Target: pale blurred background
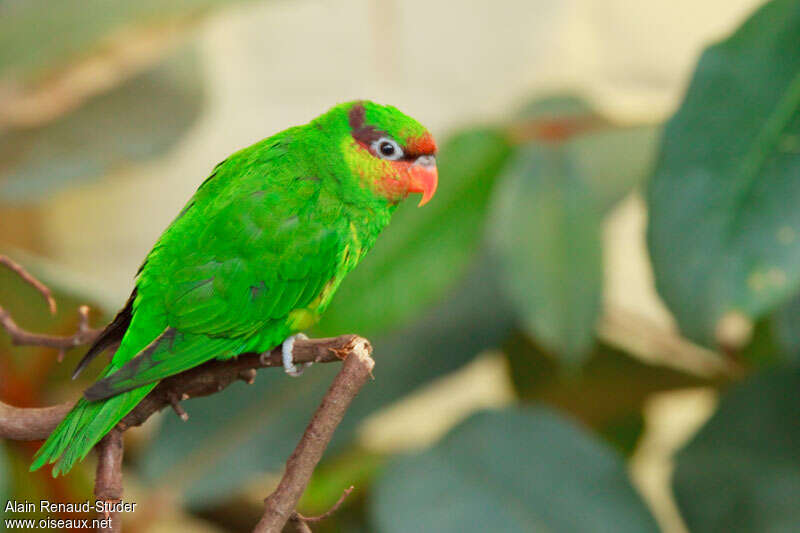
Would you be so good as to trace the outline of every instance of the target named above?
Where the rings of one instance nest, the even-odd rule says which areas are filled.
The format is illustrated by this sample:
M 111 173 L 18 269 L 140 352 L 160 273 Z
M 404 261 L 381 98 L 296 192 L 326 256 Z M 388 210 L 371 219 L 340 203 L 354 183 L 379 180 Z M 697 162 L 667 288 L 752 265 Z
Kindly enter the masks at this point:
M 574 90 L 619 122 L 660 122 L 676 109 L 702 48 L 730 32 L 760 3 L 749 0 L 690 2 L 625 1 L 439 2 L 345 0 L 324 2 L 299 1 L 249 2 L 222 10 L 199 23 L 196 33 L 207 94 L 202 115 L 172 151 L 142 167 L 117 169 L 124 179 L 114 176 L 52 195 L 40 208 L 40 242 L 47 255 L 89 279 L 120 306 L 129 295 L 132 275 L 153 243 L 215 164 L 236 150 L 284 128 L 310 120 L 334 104 L 362 97 L 394 105 L 423 121 L 439 137 L 465 123 L 500 120 L 532 95 Z M 608 258 L 618 268 L 608 269 L 611 287 L 620 287 L 612 299 L 638 297 L 643 291 L 632 290 L 628 280 L 646 280 L 640 269 L 618 264 L 615 255 L 627 256 L 622 250 Z

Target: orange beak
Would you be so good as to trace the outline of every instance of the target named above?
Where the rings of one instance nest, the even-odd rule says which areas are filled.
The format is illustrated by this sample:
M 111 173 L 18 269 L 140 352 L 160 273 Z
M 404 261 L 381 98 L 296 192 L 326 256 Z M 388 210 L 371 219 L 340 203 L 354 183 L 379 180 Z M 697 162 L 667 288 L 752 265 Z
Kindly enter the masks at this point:
M 409 183 L 408 192 L 418 193 L 422 193 L 422 197 L 418 207 L 425 205 L 434 195 L 438 184 L 438 173 L 435 161 L 435 157 L 431 155 L 420 156 L 408 167 Z

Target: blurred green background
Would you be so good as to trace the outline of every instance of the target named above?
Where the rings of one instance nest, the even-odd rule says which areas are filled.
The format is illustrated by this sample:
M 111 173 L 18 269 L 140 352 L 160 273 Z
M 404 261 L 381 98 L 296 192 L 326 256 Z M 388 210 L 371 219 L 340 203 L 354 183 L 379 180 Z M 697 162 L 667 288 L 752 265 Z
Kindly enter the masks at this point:
M 201 181 L 229 153 L 290 125 L 305 122 L 341 101 L 364 97 L 397 106 L 428 125 L 439 140 L 440 190 L 424 209 L 404 204 L 372 252 L 344 283 L 314 335 L 363 334 L 375 344 L 376 376 L 355 401 L 301 502 L 301 513 L 322 513 L 352 484 L 356 488 L 336 515 L 313 527 L 318 532 L 800 532 L 800 69 L 800 2 L 567 0 L 490 2 L 430 0 L 248 1 L 7 0 L 0 4 L 0 250 L 28 267 L 56 291 L 60 312 L 52 318 L 32 289 L 0 270 L 0 303 L 30 330 L 69 333 L 77 324 L 77 306 L 88 303 L 99 326 L 125 302 L 141 258 Z M 276 371 L 261 371 L 253 387 L 238 383 L 220 394 L 187 402 L 188 423 L 167 412 L 126 435 L 125 497 L 140 504 L 125 520 L 126 532 L 249 531 L 336 367 L 319 364 L 295 381 Z M 74 399 L 99 370 L 98 362 L 76 383 L 68 378 L 82 351 L 74 350 L 58 365 L 53 350 L 12 347 L 0 333 L 0 399 L 24 407 Z M 78 501 L 91 497 L 93 458 L 59 480 L 26 470 L 37 443 L 0 442 L 0 499 Z

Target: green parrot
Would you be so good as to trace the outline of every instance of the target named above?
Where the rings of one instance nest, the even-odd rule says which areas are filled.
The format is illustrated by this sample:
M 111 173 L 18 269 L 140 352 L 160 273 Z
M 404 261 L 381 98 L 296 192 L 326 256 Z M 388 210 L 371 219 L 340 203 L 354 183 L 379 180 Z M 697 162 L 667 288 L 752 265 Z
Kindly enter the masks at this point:
M 354 268 L 370 248 L 400 202 L 411 193 L 422 193 L 421 206 L 430 200 L 437 188 L 436 146 L 432 136 L 421 124 L 394 108 L 362 100 L 339 105 L 305 125 L 290 128 L 237 152 L 218 164 L 149 252 L 137 275 L 135 287 L 124 308 L 102 332 L 77 367 L 75 376 L 102 351 L 119 342 L 111 362 L 39 449 L 30 470 L 54 462 L 53 477 L 68 471 L 163 379 L 214 359 L 226 360 L 245 352 L 264 352 L 282 344 L 284 368 L 289 375 L 300 375 L 292 360 L 292 345 L 297 335 L 317 322 L 345 275 Z

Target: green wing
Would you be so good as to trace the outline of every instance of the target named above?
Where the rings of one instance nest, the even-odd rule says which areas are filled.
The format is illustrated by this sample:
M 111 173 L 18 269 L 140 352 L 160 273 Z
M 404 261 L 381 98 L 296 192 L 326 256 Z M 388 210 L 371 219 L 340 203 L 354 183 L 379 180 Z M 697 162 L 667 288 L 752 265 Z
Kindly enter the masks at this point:
M 160 318 L 164 325 L 156 338 L 130 358 L 114 357 L 113 365 L 118 369 L 88 389 L 85 395 L 90 400 L 106 398 L 186 370 L 213 358 L 228 358 L 249 350 L 266 350 L 280 343 L 293 332 L 289 317 L 292 310 L 308 308 L 341 269 L 346 249 L 346 234 L 340 217 L 327 216 L 319 209 L 320 191 L 318 181 L 279 175 L 266 184 L 264 179 L 231 179 L 229 171 L 206 182 L 180 217 L 165 234 L 148 257 L 140 276 L 131 329 L 139 327 L 141 313 L 150 315 L 160 307 Z

